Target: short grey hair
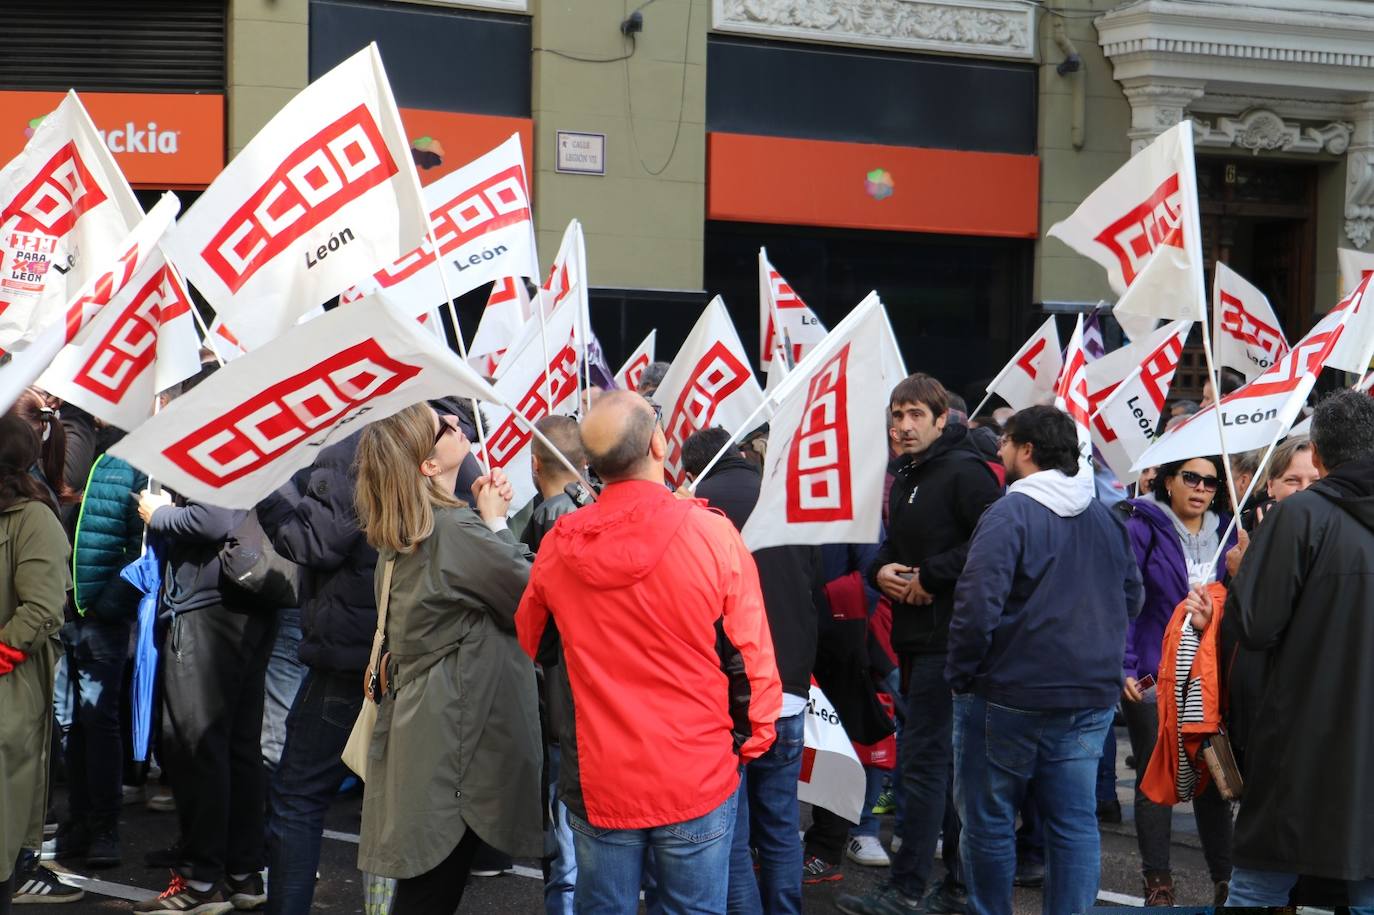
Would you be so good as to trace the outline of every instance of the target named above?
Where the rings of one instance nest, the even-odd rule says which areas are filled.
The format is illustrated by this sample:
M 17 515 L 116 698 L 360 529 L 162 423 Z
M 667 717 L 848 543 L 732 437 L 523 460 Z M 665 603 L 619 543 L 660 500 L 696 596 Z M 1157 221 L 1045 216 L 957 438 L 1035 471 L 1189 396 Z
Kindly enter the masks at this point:
M 1350 389 L 1343 389 L 1332 393 L 1318 403 L 1315 409 L 1310 433 L 1312 442 L 1325 467 L 1329 470 L 1351 461 L 1374 459 L 1374 400 L 1368 394 Z

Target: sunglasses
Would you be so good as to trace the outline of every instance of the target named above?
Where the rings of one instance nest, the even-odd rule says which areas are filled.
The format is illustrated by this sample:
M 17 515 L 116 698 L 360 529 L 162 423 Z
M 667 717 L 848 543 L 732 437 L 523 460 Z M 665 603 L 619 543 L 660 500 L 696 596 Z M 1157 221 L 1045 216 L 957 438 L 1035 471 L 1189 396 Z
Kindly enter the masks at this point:
M 438 415 L 439 427 L 435 435 L 432 447 L 437 447 L 438 444 L 446 434 L 458 431 L 456 425 L 452 422 L 446 416 Z
M 1179 473 L 1179 477 L 1186 486 L 1193 489 L 1200 487 L 1207 492 L 1213 492 L 1217 491 L 1220 481 L 1217 476 L 1203 475 L 1190 471 L 1183 470 Z

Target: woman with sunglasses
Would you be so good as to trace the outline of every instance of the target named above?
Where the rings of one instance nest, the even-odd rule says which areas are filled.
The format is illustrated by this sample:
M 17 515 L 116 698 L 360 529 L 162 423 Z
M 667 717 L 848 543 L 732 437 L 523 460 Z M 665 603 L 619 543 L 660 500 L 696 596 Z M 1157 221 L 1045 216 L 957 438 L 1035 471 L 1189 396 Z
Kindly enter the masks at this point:
M 1152 803 L 1139 789 L 1160 727 L 1153 691 L 1139 687 L 1141 678 L 1158 675 L 1164 630 L 1175 609 L 1194 586 L 1225 580 L 1225 551 L 1218 548 L 1230 522 L 1221 460 L 1213 456 L 1161 464 L 1148 494 L 1127 503 L 1127 527 L 1144 583 L 1145 599 L 1139 615 L 1128 629 L 1124 666 L 1124 712 L 1136 765 L 1135 815 L 1147 906 L 1175 905 L 1169 861 L 1172 809 Z M 1231 873 L 1232 818 L 1230 806 L 1211 786 L 1192 803 L 1204 852 L 1220 904 Z M 1232 532 L 1226 549 L 1236 542 Z
M 380 705 L 370 746 L 358 864 L 366 872 L 398 879 L 394 915 L 451 915 L 460 903 L 479 840 L 514 856 L 538 857 L 543 847 L 540 780 L 543 755 L 534 668 L 515 638 L 514 615 L 529 576 L 530 555 L 505 526 L 512 490 L 499 470 L 473 483 L 475 511 L 453 495 L 457 475 L 472 446 L 451 415 L 441 417 L 427 404 L 418 404 L 365 428 L 358 444 L 356 503 L 363 532 L 379 554 L 376 573 L 378 608 L 387 602 Z

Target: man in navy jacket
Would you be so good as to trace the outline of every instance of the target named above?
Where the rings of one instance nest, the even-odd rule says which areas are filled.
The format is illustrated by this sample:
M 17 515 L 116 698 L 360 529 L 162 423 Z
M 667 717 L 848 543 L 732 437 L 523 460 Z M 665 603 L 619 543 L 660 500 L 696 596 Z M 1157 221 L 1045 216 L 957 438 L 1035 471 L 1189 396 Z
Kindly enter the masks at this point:
M 1095 800 L 1096 767 L 1120 690 L 1120 672 L 1127 621 L 1138 612 L 1144 591 L 1124 527 L 1093 495 L 1092 483 L 1078 478 L 1079 448 L 1074 420 L 1056 408 L 1038 405 L 1011 417 L 999 447 L 1009 483 L 1007 495 L 988 509 L 977 526 L 956 591 L 948 638 L 946 677 L 955 694 L 955 799 L 963 824 L 962 847 L 972 910 L 987 915 L 1010 915 L 1015 865 L 1015 818 L 1030 781 L 1035 779 L 1035 799 L 1046 824 L 1046 875 L 1043 906 L 1046 912 L 1083 912 L 1093 905 L 1099 884 L 1100 849 Z

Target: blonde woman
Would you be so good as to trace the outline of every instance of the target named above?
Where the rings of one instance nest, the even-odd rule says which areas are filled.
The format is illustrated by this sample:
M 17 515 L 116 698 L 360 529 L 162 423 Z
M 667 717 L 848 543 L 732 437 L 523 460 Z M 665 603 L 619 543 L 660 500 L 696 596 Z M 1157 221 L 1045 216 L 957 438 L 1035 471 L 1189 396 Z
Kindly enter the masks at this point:
M 385 689 L 372 740 L 364 799 L 359 865 L 364 871 L 398 879 L 394 915 L 451 915 L 460 903 L 478 840 L 517 857 L 542 855 L 540 770 L 542 758 L 534 668 L 514 636 L 514 614 L 529 576 L 530 556 L 506 528 L 505 517 L 512 493 L 500 470 L 473 483 L 476 512 L 452 495 L 459 468 L 472 447 L 454 419 L 420 403 L 365 429 L 359 442 L 356 500 L 361 527 L 379 554 L 376 578 L 380 608 L 387 563 L 393 562 L 387 607 Z

